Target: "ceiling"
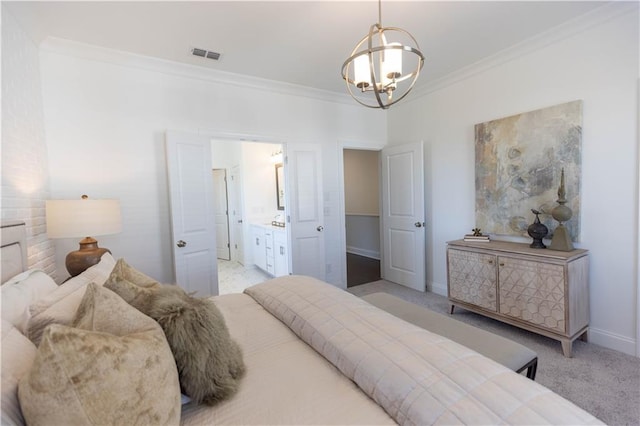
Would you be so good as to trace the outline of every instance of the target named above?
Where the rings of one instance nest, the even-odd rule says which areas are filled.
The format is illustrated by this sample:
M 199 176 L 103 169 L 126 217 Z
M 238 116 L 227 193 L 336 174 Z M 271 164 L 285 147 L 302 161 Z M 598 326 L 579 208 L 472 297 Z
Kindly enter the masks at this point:
M 2 2 L 37 45 L 50 36 L 219 70 L 344 93 L 345 89 L 340 73 L 342 64 L 355 45 L 378 19 L 378 5 L 376 1 L 240 1 L 78 2 Z M 382 4 L 382 25 L 404 28 L 417 39 L 426 60 L 418 85 L 423 85 L 548 30 L 604 4 L 596 1 L 409 1 L 385 0 Z M 190 52 L 193 46 L 222 53 L 219 62 L 193 56 Z

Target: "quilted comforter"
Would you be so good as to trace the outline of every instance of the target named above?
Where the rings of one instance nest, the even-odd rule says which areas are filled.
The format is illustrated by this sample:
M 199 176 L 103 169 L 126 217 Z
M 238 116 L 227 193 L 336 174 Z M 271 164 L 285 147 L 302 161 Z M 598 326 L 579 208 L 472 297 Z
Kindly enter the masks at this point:
M 220 296 L 214 299 L 224 314 L 231 333 L 244 349 L 248 372 L 239 394 L 217 407 L 184 407 L 182 419 L 185 424 L 207 423 L 352 424 L 383 424 L 394 423 L 412 425 L 451 424 L 600 424 L 599 420 L 550 390 L 465 347 L 399 319 L 342 290 L 309 277 L 287 276 L 248 288 L 243 295 Z

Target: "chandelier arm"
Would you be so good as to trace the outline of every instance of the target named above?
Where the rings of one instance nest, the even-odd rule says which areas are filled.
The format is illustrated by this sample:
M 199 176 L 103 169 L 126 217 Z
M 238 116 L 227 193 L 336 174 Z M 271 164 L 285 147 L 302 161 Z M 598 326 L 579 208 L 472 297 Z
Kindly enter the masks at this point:
M 414 86 L 416 82 L 419 75 L 419 70 L 418 68 L 415 72 L 416 76 L 414 80 L 412 82 L 408 89 L 406 89 L 404 93 L 399 97 L 392 102 L 388 104 L 387 103 L 387 108 L 402 100 L 403 99 L 410 93 Z
M 381 89 L 378 85 L 375 73 L 375 68 L 373 62 L 373 55 L 374 49 L 373 45 L 374 29 L 378 29 L 375 32 L 376 34 L 380 33 L 380 24 L 373 24 L 370 28 L 368 39 L 368 50 L 369 66 L 370 78 L 372 83 L 373 89 L 374 94 L 378 104 L 382 108 L 384 108 L 384 105 L 381 99 L 380 94 L 380 89 Z M 380 49 L 376 49 L 376 51 Z

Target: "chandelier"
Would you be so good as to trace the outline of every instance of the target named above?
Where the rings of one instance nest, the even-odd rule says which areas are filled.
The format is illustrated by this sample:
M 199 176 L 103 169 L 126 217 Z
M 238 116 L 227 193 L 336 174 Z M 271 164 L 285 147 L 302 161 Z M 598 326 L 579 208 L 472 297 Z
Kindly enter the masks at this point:
M 369 32 L 355 47 L 342 67 L 342 75 L 351 96 L 362 105 L 372 108 L 379 108 L 386 109 L 403 99 L 412 89 L 424 64 L 424 56 L 419 49 L 418 43 L 412 35 L 406 31 L 396 27 L 382 27 L 381 10 L 381 0 L 378 0 L 378 6 L 379 18 L 377 23 L 371 26 Z M 413 70 L 403 73 L 403 68 Z

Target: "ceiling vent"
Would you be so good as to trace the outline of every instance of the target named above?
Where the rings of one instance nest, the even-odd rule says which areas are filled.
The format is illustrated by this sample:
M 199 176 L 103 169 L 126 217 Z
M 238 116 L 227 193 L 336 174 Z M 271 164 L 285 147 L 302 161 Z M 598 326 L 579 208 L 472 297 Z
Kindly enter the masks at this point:
M 221 54 L 217 52 L 211 51 L 206 50 L 197 48 L 193 48 L 191 51 L 192 55 L 210 59 L 215 60 L 219 60 Z

